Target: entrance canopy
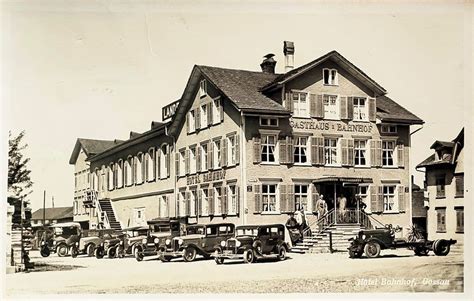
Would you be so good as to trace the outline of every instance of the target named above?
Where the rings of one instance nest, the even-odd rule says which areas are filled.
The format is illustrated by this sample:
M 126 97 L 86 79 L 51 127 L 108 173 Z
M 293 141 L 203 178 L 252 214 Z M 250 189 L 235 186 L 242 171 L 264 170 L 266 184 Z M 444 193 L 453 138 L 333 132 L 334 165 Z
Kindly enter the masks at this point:
M 323 177 L 313 180 L 314 185 L 315 184 L 324 183 L 332 183 L 337 184 L 335 183 L 351 184 L 372 183 L 374 182 L 371 178 L 357 177 L 343 177 L 329 176 L 327 177 Z

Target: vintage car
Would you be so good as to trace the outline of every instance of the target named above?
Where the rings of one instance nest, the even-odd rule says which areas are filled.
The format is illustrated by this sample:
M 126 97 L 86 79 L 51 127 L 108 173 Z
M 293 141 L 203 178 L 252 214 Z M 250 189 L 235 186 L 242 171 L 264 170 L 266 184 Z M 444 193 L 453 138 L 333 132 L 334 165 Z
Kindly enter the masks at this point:
M 111 239 L 117 235 L 117 231 L 113 229 L 91 229 L 89 230 L 84 230 L 80 239 L 71 249 L 71 256 L 76 257 L 81 254 L 85 254 L 90 257 L 94 256 L 96 246 L 100 245 L 104 240 Z
M 222 264 L 225 259 L 242 259 L 246 263 L 252 263 L 261 258 L 272 257 L 282 260 L 286 259 L 286 254 L 290 249 L 290 238 L 285 236 L 285 226 L 280 224 L 274 224 L 270 225 L 249 225 L 236 227 L 236 233 L 235 237 L 224 240 L 221 241 L 213 256 L 217 264 Z
M 424 238 L 418 238 L 410 234 L 408 239 L 395 237 L 395 233 L 401 231 L 400 227 L 393 228 L 392 224 L 388 224 L 383 228 L 367 230 L 361 230 L 355 238 L 348 239 L 351 243 L 348 249 L 350 258 L 361 258 L 364 253 L 369 258 L 378 257 L 382 249 L 388 249 L 407 248 L 413 250 L 417 256 L 428 255 L 428 251 L 433 251 L 436 256 L 445 256 L 449 253 L 451 245 L 456 243 L 456 240 L 448 239 L 450 240 L 440 239 L 433 241 L 428 240 Z
M 137 261 L 142 261 L 144 257 L 149 256 L 153 256 L 158 255 L 166 249 L 166 241 L 171 241 L 174 237 L 178 237 L 182 234 L 181 228 L 186 224 L 185 220 L 172 219 L 166 218 L 161 218 L 148 221 L 149 229 L 146 239 L 144 239 L 136 245 L 134 255 Z
M 149 228 L 145 226 L 137 226 L 128 228 L 122 230 L 122 233 L 116 236 L 109 239 L 104 240 L 101 244 L 96 247 L 95 254 L 96 258 L 101 259 L 107 254 L 108 258 L 113 258 L 118 257 L 122 258 L 128 255 L 133 255 L 135 251 L 135 246 L 148 236 L 147 235 Z
M 234 236 L 235 225 L 231 223 L 218 223 L 214 224 L 210 224 L 206 225 L 200 224 L 188 226 L 186 229 L 186 234 L 166 241 L 166 249 L 160 253 L 160 258 L 163 262 L 167 262 L 174 258 L 183 257 L 185 262 L 190 262 L 196 259 L 197 255 L 201 255 L 205 258 L 211 258 L 211 254 L 219 247 L 220 242 Z
M 60 258 L 61 257 L 66 256 L 71 248 L 80 240 L 82 233 L 81 227 L 79 223 L 71 222 L 65 223 L 60 223 L 50 226 L 50 229 L 45 231 L 41 240 L 41 244 L 40 253 L 43 257 L 48 257 L 52 252 L 56 252 Z

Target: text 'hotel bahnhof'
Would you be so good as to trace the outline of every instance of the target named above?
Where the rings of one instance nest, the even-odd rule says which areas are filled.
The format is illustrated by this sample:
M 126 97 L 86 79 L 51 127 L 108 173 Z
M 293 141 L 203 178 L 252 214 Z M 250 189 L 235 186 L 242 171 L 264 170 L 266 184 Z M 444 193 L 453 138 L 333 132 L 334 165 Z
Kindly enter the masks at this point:
M 309 219 L 313 216 L 316 200 L 323 196 L 330 210 L 337 206 L 336 199 L 341 196 L 347 197 L 349 209 L 359 197 L 367 206 L 364 211 L 383 223 L 405 226 L 411 224 L 410 181 L 409 172 L 411 139 L 409 126 L 423 124 L 422 120 L 386 96 L 386 90 L 335 50 L 298 68 L 293 68 L 294 46 L 292 42 L 284 42 L 285 74 L 275 74 L 276 61 L 268 54 L 261 64 L 261 71 L 247 71 L 195 65 L 180 99 L 163 108 L 163 122 L 152 122 L 150 131 L 142 133 L 130 133 L 130 139 L 123 141 L 111 141 L 78 139 L 70 161 L 75 167 L 76 182 L 74 208 L 75 220 L 81 222 L 84 228 L 95 227 L 105 220 L 109 227 L 120 228 L 145 224 L 149 220 L 160 217 L 187 217 L 189 222 L 210 223 L 226 221 L 238 224 L 285 223 L 288 217 L 287 213 L 303 208 Z M 96 202 L 91 201 L 90 192 L 98 197 Z

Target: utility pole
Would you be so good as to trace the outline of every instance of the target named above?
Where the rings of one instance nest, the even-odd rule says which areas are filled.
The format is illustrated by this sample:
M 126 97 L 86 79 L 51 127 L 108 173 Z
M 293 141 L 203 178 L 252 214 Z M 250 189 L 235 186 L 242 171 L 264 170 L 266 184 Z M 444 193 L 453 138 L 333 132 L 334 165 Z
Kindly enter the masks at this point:
M 54 196 L 52 196 L 52 208 L 54 208 Z

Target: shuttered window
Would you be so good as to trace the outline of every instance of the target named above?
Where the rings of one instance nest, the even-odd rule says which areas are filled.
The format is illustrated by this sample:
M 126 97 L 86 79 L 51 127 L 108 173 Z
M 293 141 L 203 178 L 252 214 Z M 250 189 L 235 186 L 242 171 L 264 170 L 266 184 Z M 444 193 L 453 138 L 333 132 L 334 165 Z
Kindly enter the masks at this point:
M 207 187 L 201 189 L 201 196 L 199 202 L 199 204 L 201 208 L 201 214 L 202 216 L 206 216 L 209 215 L 209 203 L 208 205 L 209 197 L 209 191 Z
M 196 216 L 197 210 L 196 204 L 197 200 L 197 193 L 195 189 L 189 192 L 189 200 L 188 198 L 189 204 L 189 216 L 194 217 L 192 216 Z
M 212 117 L 213 124 L 217 124 L 221 122 L 223 119 L 223 108 L 222 103 L 220 98 L 213 100 L 213 111 L 212 109 L 213 115 L 213 119 Z
M 382 141 L 382 165 L 385 166 L 394 166 L 394 155 L 395 145 L 395 141 Z
M 235 185 L 230 185 L 228 186 L 227 199 L 227 214 L 229 215 L 233 215 L 238 214 L 237 207 L 238 209 L 238 201 L 239 203 L 238 196 L 238 187 Z
M 323 97 L 324 115 L 324 119 L 329 119 L 336 120 L 340 119 L 340 109 L 339 105 L 338 96 L 336 95 L 324 95 Z
M 352 101 L 351 105 L 353 105 L 353 120 L 358 121 L 367 121 L 369 116 L 368 115 L 368 110 L 367 99 L 362 97 L 351 97 Z
M 298 211 L 302 210 L 307 211 L 309 211 L 308 194 L 308 187 L 310 187 L 306 184 L 295 184 L 294 187 L 294 205 L 295 205 L 293 209 Z
M 462 207 L 455 207 L 456 215 L 456 233 L 464 233 L 464 208 Z
M 261 162 L 266 163 L 272 163 L 276 162 L 276 156 L 275 158 L 276 149 L 277 137 L 274 135 L 262 135 L 261 140 Z
M 121 188 L 123 187 L 124 175 L 123 164 L 123 160 L 120 159 L 116 165 L 117 177 L 117 188 Z
M 446 232 L 446 208 L 435 208 L 436 213 L 437 217 L 437 232 Z
M 213 197 L 213 211 L 214 215 L 221 215 L 223 212 L 222 203 L 222 199 L 223 191 L 222 186 L 216 186 L 215 188 L 214 186 Z
M 367 164 L 367 140 L 354 140 L 354 157 L 355 163 L 354 161 L 355 166 L 366 166 Z
M 295 137 L 294 139 L 294 143 L 293 160 L 295 164 L 304 164 L 309 163 L 309 141 L 308 137 Z
M 279 210 L 278 205 L 277 186 L 279 185 L 275 184 L 262 184 L 262 191 L 261 195 L 262 201 L 262 212 L 276 212 Z
M 200 171 L 207 171 L 208 169 L 208 144 L 206 143 L 202 144 L 201 145 L 201 152 L 200 150 L 201 158 L 201 166 Z
M 292 95 L 293 116 L 296 117 L 309 117 L 309 106 L 308 93 L 306 92 L 293 92 Z
M 445 191 L 446 176 L 444 174 L 442 175 L 438 175 L 436 178 L 436 197 L 439 198 L 443 198 L 446 196 Z
M 338 139 L 336 138 L 324 138 L 324 148 L 325 164 L 328 165 L 336 165 L 339 163 L 338 160 Z
M 208 105 L 206 104 L 200 106 L 200 128 L 206 128 L 208 125 Z
M 232 135 L 227 137 L 227 164 L 228 166 L 232 166 L 237 164 L 237 145 L 236 141 L 237 135 Z
M 195 146 L 189 148 L 189 173 L 191 174 L 195 174 L 197 170 L 197 166 L 196 151 L 197 147 Z
M 196 128 L 195 112 L 196 111 L 192 110 L 188 112 L 187 120 L 188 124 L 188 133 L 192 133 L 195 132 Z
M 384 185 L 383 188 L 383 200 L 384 212 L 394 212 L 398 211 L 398 205 L 396 202 L 396 197 L 395 193 L 396 187 L 395 185 Z
M 459 174 L 455 176 L 455 197 L 463 197 L 464 195 L 464 174 Z
M 219 139 L 213 141 L 213 169 L 217 169 L 222 167 L 222 160 L 221 143 L 221 139 Z

